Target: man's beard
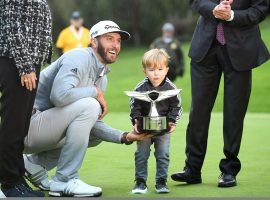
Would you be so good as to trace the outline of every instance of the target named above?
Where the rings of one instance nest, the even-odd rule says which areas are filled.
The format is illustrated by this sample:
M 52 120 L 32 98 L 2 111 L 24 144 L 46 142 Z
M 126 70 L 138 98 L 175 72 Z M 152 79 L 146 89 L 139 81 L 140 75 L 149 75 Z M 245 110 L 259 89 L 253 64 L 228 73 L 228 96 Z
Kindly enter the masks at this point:
M 105 48 L 102 44 L 101 42 L 98 42 L 97 52 L 103 60 L 105 62 L 108 64 L 114 63 L 116 61 L 118 54 L 118 52 L 115 53 L 117 53 L 116 58 L 115 60 L 112 60 L 109 58 L 108 57 L 106 54 L 106 52 Z

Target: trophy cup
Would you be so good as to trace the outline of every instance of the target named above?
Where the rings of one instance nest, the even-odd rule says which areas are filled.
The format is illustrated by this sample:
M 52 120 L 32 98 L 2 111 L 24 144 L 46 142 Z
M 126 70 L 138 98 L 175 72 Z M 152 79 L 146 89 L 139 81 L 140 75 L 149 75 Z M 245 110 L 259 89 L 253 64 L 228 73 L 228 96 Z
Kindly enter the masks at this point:
M 151 104 L 150 111 L 148 115 L 149 116 L 141 116 L 139 119 L 138 128 L 140 132 L 147 133 L 155 135 L 159 135 L 163 132 L 164 132 L 168 131 L 167 122 L 167 116 L 160 116 L 157 110 L 156 103 L 157 102 L 164 100 L 171 97 L 175 96 L 180 93 L 181 89 L 172 89 L 174 90 L 160 91 L 156 91 L 156 90 L 144 92 L 128 91 L 125 92 L 126 95 L 132 98 L 138 99 L 144 101 L 150 102 Z

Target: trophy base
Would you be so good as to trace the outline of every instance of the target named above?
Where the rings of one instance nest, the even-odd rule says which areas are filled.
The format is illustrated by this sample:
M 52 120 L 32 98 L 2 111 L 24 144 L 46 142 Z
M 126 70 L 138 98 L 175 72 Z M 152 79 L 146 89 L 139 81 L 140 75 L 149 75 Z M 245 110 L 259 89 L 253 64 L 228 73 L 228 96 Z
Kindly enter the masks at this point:
M 168 131 L 167 124 L 167 118 L 166 116 L 152 117 L 148 116 L 144 116 L 139 118 L 139 130 L 141 133 L 145 133 L 155 135 L 161 135 L 167 132 Z

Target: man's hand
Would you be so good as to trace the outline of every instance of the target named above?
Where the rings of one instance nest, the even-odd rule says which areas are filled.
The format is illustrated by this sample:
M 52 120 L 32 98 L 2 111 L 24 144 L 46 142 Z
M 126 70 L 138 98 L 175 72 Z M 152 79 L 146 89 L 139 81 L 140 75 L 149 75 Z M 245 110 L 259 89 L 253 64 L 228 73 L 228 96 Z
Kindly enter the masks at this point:
M 150 135 L 145 133 L 140 133 L 140 134 L 134 130 L 133 130 L 127 134 L 126 137 L 127 141 L 131 142 L 136 141 L 140 141 L 145 139 L 148 138 L 152 137 L 154 135 Z
M 220 4 L 215 7 L 213 11 L 213 15 L 217 18 L 223 20 L 229 20 L 231 17 L 231 6 L 230 4 L 234 1 L 232 0 L 225 0 L 220 3 Z
M 221 3 L 224 1 L 226 1 L 231 5 L 233 2 L 233 0 L 223 0 Z
M 174 123 L 170 122 L 168 123 L 169 129 L 169 133 L 171 133 L 175 131 L 176 125 Z
M 35 72 L 30 72 L 32 73 L 26 74 L 21 76 L 21 84 L 24 88 L 24 85 L 29 91 L 33 91 L 31 90 L 36 89 L 36 83 L 37 79 L 36 74 Z
M 99 121 L 100 120 L 108 113 L 108 109 L 106 100 L 104 95 L 101 89 L 97 87 L 96 86 L 97 91 L 97 95 L 96 99 L 100 104 L 102 108 L 102 113 L 99 117 Z

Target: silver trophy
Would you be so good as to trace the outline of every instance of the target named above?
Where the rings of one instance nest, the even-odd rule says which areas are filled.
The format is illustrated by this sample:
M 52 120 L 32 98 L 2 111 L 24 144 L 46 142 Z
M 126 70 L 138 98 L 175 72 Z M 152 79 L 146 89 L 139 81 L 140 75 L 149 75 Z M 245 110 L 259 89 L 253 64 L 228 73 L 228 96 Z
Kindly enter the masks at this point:
M 151 104 L 150 111 L 148 115 L 149 116 L 141 116 L 139 119 L 138 127 L 140 132 L 148 133 L 151 134 L 158 135 L 168 130 L 167 123 L 167 116 L 160 116 L 157 110 L 156 103 L 171 97 L 175 96 L 180 93 L 181 89 L 173 89 L 175 90 L 160 91 L 156 91 L 156 90 L 144 92 L 128 91 L 125 92 L 126 95 L 132 98 L 138 99 L 144 101 L 150 102 Z

